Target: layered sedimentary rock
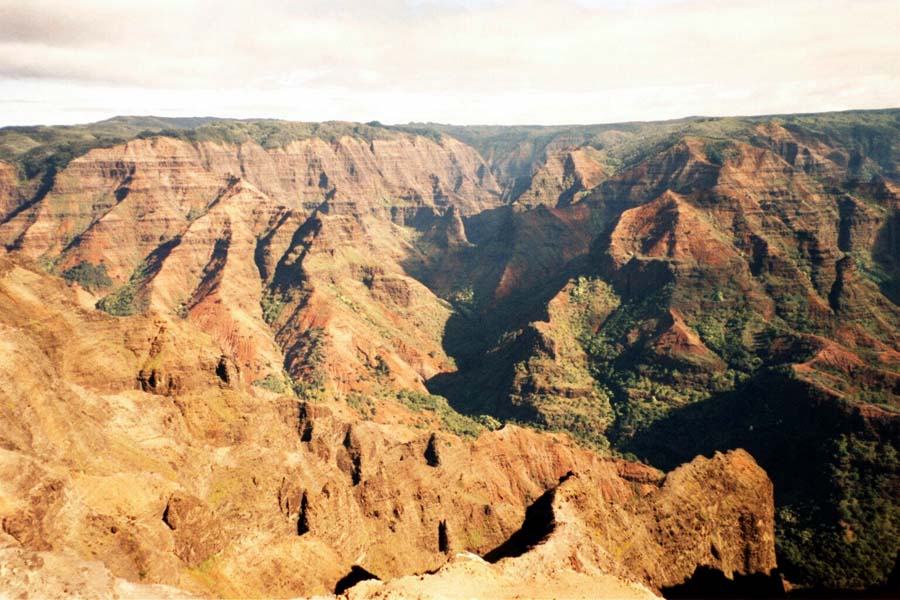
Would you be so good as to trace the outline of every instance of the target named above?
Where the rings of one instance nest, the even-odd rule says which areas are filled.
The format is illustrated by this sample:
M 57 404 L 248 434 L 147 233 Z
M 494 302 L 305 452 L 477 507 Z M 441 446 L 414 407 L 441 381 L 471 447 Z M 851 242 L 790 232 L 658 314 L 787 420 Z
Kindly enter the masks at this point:
M 284 207 L 307 212 L 321 206 L 328 212 L 378 213 L 400 221 L 414 217 L 421 208 L 444 208 L 453 205 L 467 215 L 497 204 L 498 187 L 476 152 L 449 137 L 439 143 L 420 137 L 396 134 L 384 139 L 364 140 L 347 136 L 331 143 L 315 137 L 267 150 L 251 142 L 238 145 L 205 142 L 193 144 L 164 137 L 133 140 L 122 146 L 93 150 L 71 162 L 56 178 L 40 203 L 7 222 L 2 229 L 2 241 L 31 257 L 58 254 L 83 235 L 88 240 L 83 250 L 79 239 L 70 261 L 99 259 L 98 252 L 126 244 L 133 255 L 131 267 L 163 241 L 177 235 L 192 218 L 204 213 L 234 177 L 247 180 Z M 122 279 L 129 273 L 110 266 L 114 278 Z M 91 251 L 91 238 L 107 244 Z M 123 220 L 139 227 L 114 228 Z M 110 239 L 113 228 L 123 237 Z
M 323 377 L 331 388 L 344 389 L 383 359 L 403 385 L 422 388 L 421 382 L 447 366 L 439 344 L 442 308 L 440 301 L 392 264 L 411 254 L 394 223 L 426 226 L 444 214 L 470 214 L 495 205 L 500 191 L 478 154 L 449 136 L 438 142 L 422 137 L 387 132 L 373 140 L 345 137 L 330 142 L 314 137 L 267 150 L 251 142 L 238 145 L 203 142 L 194 144 L 164 137 L 134 140 L 120 146 L 94 150 L 74 160 L 53 178 L 52 186 L 30 207 L 9 218 L 0 228 L 3 242 L 17 254 L 53 263 L 60 273 L 84 264 L 103 269 L 117 289 L 93 289 L 100 297 L 113 292 L 106 304 L 123 313 L 150 305 L 156 310 L 189 316 L 212 332 L 251 378 L 280 377 L 284 365 L 295 377 L 305 373 L 305 365 L 283 364 L 273 347 L 266 322 L 285 301 L 283 288 L 303 289 L 314 306 L 344 304 L 350 321 L 358 310 L 351 299 L 361 291 L 340 289 L 347 283 L 337 265 L 328 265 L 327 281 L 316 280 L 315 255 L 330 261 L 339 246 L 350 251 L 343 265 L 373 286 L 358 305 L 371 306 L 364 298 L 375 296 L 380 302 L 362 324 L 329 327 L 330 319 L 312 309 L 292 315 L 282 350 L 290 355 L 299 335 L 308 338 L 323 329 L 330 337 L 334 365 L 349 363 L 346 368 L 325 368 Z M 416 334 L 422 323 L 410 323 L 400 348 L 384 339 L 391 329 L 403 328 L 411 311 L 435 321 L 424 336 Z M 322 223 L 314 251 L 303 271 L 289 269 L 303 249 L 303 234 Z M 265 296 L 271 312 L 263 316 L 260 305 Z M 369 238 L 371 249 L 359 248 L 359 240 Z M 7 197 L 17 190 L 12 184 L 3 188 Z M 276 293 L 266 289 L 278 276 Z M 312 213 L 315 219 L 300 229 Z
M 529 206 L 541 204 L 552 206 L 565 206 L 575 203 L 589 191 L 605 179 L 607 174 L 602 163 L 602 157 L 599 151 L 589 146 L 576 149 L 570 149 L 550 154 L 546 158 L 529 178 L 527 189 L 513 191 L 517 203 Z
M 23 200 L 22 196 L 26 194 L 20 189 L 19 174 L 14 166 L 6 162 L 0 161 L 0 220 L 4 220 L 11 213 L 22 204 Z

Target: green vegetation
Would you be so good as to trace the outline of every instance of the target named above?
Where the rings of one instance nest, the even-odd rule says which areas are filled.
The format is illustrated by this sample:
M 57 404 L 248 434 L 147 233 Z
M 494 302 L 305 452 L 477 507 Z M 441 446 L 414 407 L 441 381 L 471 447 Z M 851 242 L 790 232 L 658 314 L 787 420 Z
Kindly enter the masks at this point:
M 376 402 L 369 396 L 355 392 L 352 392 L 346 396 L 346 401 L 349 406 L 355 410 L 365 419 L 371 420 L 377 413 L 377 409 Z
M 194 221 L 204 214 L 204 210 L 196 207 L 191 207 L 185 217 L 190 223 Z
M 443 139 L 442 133 L 434 129 L 427 127 L 421 127 L 413 125 L 396 125 L 389 128 L 391 129 L 418 136 L 424 137 L 436 143 L 441 143 Z
M 439 396 L 410 391 L 402 390 L 396 396 L 397 401 L 415 412 L 429 411 L 434 413 L 440 420 L 445 429 L 461 437 L 470 438 L 476 437 L 485 429 L 485 425 L 470 417 L 464 416 L 451 408 L 446 398 Z
M 898 175 L 896 158 L 900 145 L 900 123 L 895 110 L 878 110 L 874 111 L 850 111 L 820 114 L 779 116 L 785 128 L 803 137 L 826 141 L 831 145 L 842 145 L 851 155 L 850 169 L 862 180 L 869 180 L 874 173 L 873 167 L 882 171 L 891 178 Z M 868 164 L 862 157 L 868 157 L 872 164 Z
M 263 319 L 268 325 L 272 325 L 279 317 L 287 302 L 283 295 L 273 291 L 265 289 L 262 294 L 260 303 L 261 305 Z
M 265 376 L 264 378 L 253 381 L 252 385 L 265 389 L 272 392 L 280 394 L 284 393 L 289 389 L 291 389 L 290 384 L 291 384 L 289 376 L 284 375 L 280 376 L 270 373 Z
M 478 306 L 472 286 L 467 286 L 454 290 L 450 295 L 449 300 L 454 309 L 465 317 L 469 318 L 474 315 L 477 310 Z
M 144 311 L 148 307 L 149 303 L 145 297 L 139 296 L 136 288 L 129 282 L 101 300 L 97 304 L 97 308 L 114 316 L 130 316 Z
M 31 179 L 40 174 L 55 173 L 61 170 L 73 159 L 86 153 L 92 149 L 111 147 L 133 138 L 143 131 L 160 131 L 164 129 L 176 130 L 198 126 L 210 120 L 201 118 L 177 119 L 167 119 L 151 117 L 118 117 L 113 119 L 85 125 L 67 126 L 32 126 L 0 128 L 0 159 L 19 166 L 24 177 Z
M 256 380 L 251 385 L 279 394 L 290 394 L 305 402 L 318 403 L 333 399 L 333 395 L 327 390 L 325 375 L 319 370 L 309 370 L 298 378 L 294 378 L 284 370 L 280 375 L 272 373 L 267 374 L 264 378 Z
M 178 302 L 175 307 L 174 312 L 176 316 L 182 319 L 186 319 L 189 315 L 189 310 L 190 308 L 188 304 L 189 300 L 187 299 L 183 299 Z
M 725 164 L 727 161 L 732 160 L 740 153 L 731 141 L 721 140 L 707 142 L 704 147 L 704 151 L 707 159 L 710 163 L 721 166 Z
M 113 283 L 108 274 L 105 264 L 101 263 L 96 265 L 88 262 L 83 261 L 63 271 L 62 276 L 69 284 L 76 282 L 88 291 L 95 292 L 110 287 Z
M 97 303 L 97 308 L 115 316 L 128 316 L 145 311 L 149 305 L 149 299 L 143 287 L 151 276 L 151 270 L 148 261 L 144 260 L 138 265 L 127 283 L 116 289 Z
M 125 142 L 122 138 L 101 136 L 91 139 L 64 141 L 57 141 L 34 148 L 18 156 L 11 157 L 13 162 L 19 164 L 25 177 L 31 179 L 43 173 L 51 177 L 66 167 L 73 159 L 83 155 L 95 148 L 105 148 L 114 146 Z
M 504 425 L 503 423 L 491 415 L 482 414 L 480 415 L 476 415 L 471 417 L 480 425 L 489 431 L 495 431 L 501 429 Z
M 294 350 L 303 367 L 301 373 L 295 373 L 293 379 L 289 378 L 289 383 L 295 395 L 302 400 L 313 402 L 320 402 L 330 399 L 331 395 L 328 390 L 327 377 L 324 370 L 327 347 L 327 335 L 322 327 L 311 327 L 300 336 Z
M 376 355 L 375 359 L 376 365 L 375 363 L 374 371 L 377 377 L 382 378 L 390 377 L 391 371 L 390 367 L 381 355 Z
M 331 398 L 327 391 L 325 376 L 320 371 L 314 371 L 309 375 L 305 376 L 301 379 L 292 379 L 290 383 L 292 391 L 301 400 L 314 403 L 322 402 Z
M 779 507 L 776 523 L 776 541 L 788 579 L 813 583 L 826 588 L 860 588 L 883 580 L 893 567 L 897 539 L 900 539 L 900 504 L 897 500 L 897 492 L 900 487 L 900 459 L 894 442 L 882 441 L 857 434 L 844 434 L 831 442 L 829 471 L 824 473 L 827 499 L 811 498 Z
M 756 351 L 753 336 L 755 332 L 762 331 L 766 326 L 764 320 L 747 305 L 740 291 L 729 288 L 725 290 L 720 289 L 715 292 L 711 302 L 704 305 L 692 319 L 694 328 L 704 344 L 725 361 L 729 368 L 744 373 L 751 373 L 761 366 L 763 361 Z
M 377 139 L 388 139 L 396 135 L 387 128 L 348 122 L 337 122 L 311 123 L 275 120 L 217 120 L 189 129 L 173 129 L 153 130 L 139 133 L 137 137 L 144 138 L 163 136 L 179 139 L 193 143 L 206 142 L 234 144 L 253 142 L 267 149 L 282 148 L 293 142 L 316 138 L 334 144 L 344 137 L 350 137 L 370 142 Z

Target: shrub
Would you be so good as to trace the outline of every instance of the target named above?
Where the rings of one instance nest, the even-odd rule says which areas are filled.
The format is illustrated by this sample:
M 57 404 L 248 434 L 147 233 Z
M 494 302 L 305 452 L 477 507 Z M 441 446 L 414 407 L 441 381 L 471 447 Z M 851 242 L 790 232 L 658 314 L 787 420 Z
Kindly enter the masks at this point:
M 110 287 L 113 283 L 107 272 L 106 266 L 102 263 L 96 265 L 92 263 L 83 261 L 63 272 L 62 277 L 70 284 L 76 282 L 87 290 L 93 292 Z
M 316 372 L 310 378 L 299 380 L 291 380 L 291 388 L 295 395 L 301 400 L 314 403 L 321 402 L 328 398 L 323 374 Z
M 352 392 L 345 398 L 348 405 L 359 413 L 363 418 L 370 419 L 376 414 L 377 410 L 374 401 L 369 397 L 357 392 Z
M 270 373 L 263 378 L 253 382 L 252 385 L 280 394 L 285 392 L 287 388 L 287 384 L 283 378 Z
M 97 308 L 115 316 L 129 316 L 146 310 L 149 305 L 149 300 L 146 294 L 142 292 L 141 287 L 150 276 L 148 262 L 142 261 L 132 274 L 128 282 L 97 302 Z
M 832 441 L 828 449 L 830 462 L 823 474 L 824 492 L 830 497 L 826 506 L 816 506 L 808 500 L 780 507 L 776 518 L 776 540 L 780 563 L 785 565 L 787 575 L 794 581 L 819 585 L 835 589 L 861 587 L 885 580 L 894 565 L 895 553 L 884 549 L 894 547 L 900 533 L 900 505 L 895 495 L 900 477 L 900 457 L 894 444 L 855 434 L 844 434 Z
M 462 437 L 472 438 L 476 437 L 484 430 L 484 426 L 474 419 L 457 412 L 450 405 L 445 397 L 406 390 L 401 390 L 397 396 L 397 400 L 402 404 L 415 412 L 421 412 L 425 410 L 432 412 L 440 419 L 444 428 Z
M 149 303 L 146 297 L 138 296 L 134 287 L 130 284 L 127 284 L 100 300 L 97 304 L 97 308 L 114 316 L 130 316 L 142 312 L 148 307 Z
M 262 311 L 263 320 L 269 325 L 273 324 L 277 320 L 286 304 L 285 299 L 280 295 L 268 290 L 264 290 L 260 303 Z

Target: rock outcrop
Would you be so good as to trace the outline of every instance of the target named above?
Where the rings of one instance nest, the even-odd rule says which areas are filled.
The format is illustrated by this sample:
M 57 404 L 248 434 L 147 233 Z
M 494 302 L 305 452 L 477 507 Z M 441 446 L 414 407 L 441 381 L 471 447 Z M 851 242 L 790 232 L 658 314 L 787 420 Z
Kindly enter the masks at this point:
M 560 598 L 654 598 L 661 588 L 686 581 L 698 566 L 724 573 L 728 580 L 744 574 L 767 573 L 775 566 L 772 528 L 771 485 L 746 452 L 739 451 L 707 459 L 699 458 L 663 478 L 622 468 L 618 474 L 632 490 L 624 490 L 607 478 L 597 481 L 595 472 L 566 475 L 528 508 L 522 528 L 484 558 L 462 552 L 432 575 L 396 579 L 388 582 L 366 581 L 350 589 L 348 598 L 469 597 L 473 594 L 501 598 L 552 596 Z M 719 530 L 714 522 L 741 523 L 734 531 Z M 683 520 L 685 504 L 694 518 Z M 631 494 L 641 502 L 624 500 Z

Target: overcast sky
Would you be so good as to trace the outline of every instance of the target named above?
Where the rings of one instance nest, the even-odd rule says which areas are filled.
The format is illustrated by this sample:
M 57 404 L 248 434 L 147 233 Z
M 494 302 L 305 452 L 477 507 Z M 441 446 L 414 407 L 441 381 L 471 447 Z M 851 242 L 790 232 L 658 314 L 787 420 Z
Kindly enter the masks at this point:
M 139 2 L 124 0 L 0 0 L 0 125 L 90 122 L 120 114 L 179 116 L 268 117 L 315 121 L 334 119 L 383 122 L 432 121 L 456 123 L 592 123 L 673 118 L 690 115 L 739 115 L 900 106 L 900 0 L 367 0 L 287 1 L 168 0 Z

